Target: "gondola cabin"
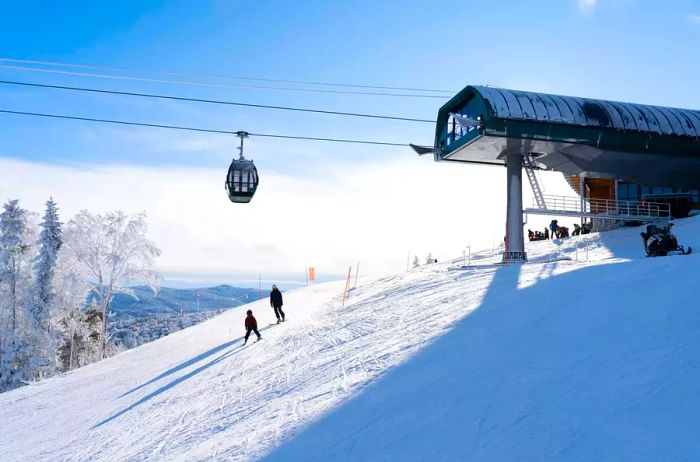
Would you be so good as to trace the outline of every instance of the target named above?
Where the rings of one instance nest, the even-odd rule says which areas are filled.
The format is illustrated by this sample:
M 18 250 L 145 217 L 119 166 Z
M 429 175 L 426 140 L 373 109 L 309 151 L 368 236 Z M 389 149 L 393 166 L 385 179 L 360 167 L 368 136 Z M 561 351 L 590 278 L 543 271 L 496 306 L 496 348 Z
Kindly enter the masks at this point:
M 251 201 L 257 189 L 259 182 L 259 178 L 258 173 L 253 161 L 245 159 L 243 153 L 243 139 L 249 136 L 247 132 L 237 132 L 237 136 L 241 139 L 241 144 L 239 148 L 240 154 L 239 159 L 234 159 L 229 168 L 225 183 L 225 187 L 230 201 L 236 203 L 247 203 Z
M 252 160 L 241 159 L 235 160 L 230 165 L 226 180 L 226 190 L 231 201 L 235 203 L 247 203 L 251 201 L 256 191 L 259 181 L 258 172 Z

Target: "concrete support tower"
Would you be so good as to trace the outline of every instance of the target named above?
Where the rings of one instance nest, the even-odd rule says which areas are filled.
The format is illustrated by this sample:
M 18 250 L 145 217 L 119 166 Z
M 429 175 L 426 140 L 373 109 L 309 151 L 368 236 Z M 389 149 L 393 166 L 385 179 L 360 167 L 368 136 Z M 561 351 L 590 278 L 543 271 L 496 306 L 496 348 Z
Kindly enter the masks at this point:
M 524 248 L 522 182 L 522 154 L 518 151 L 511 151 L 506 154 L 507 184 L 507 204 L 506 247 L 503 257 L 503 262 L 523 262 L 527 261 L 527 256 Z

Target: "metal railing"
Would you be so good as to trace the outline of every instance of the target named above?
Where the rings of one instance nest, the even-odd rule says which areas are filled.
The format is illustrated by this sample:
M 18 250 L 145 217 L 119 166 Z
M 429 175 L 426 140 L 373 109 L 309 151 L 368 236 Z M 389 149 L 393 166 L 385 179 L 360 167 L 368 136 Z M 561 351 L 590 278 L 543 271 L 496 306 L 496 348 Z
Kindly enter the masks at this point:
M 647 217 L 650 218 L 670 218 L 671 214 L 670 208 L 670 204 L 659 202 L 637 201 L 627 201 L 604 199 L 586 199 L 582 201 L 579 197 L 564 196 L 544 195 L 544 207 L 540 207 L 535 199 L 533 202 L 533 208 L 538 209 L 552 213 L 560 212 L 564 214 L 572 214 L 590 216 L 598 215 L 608 217 L 631 218 Z

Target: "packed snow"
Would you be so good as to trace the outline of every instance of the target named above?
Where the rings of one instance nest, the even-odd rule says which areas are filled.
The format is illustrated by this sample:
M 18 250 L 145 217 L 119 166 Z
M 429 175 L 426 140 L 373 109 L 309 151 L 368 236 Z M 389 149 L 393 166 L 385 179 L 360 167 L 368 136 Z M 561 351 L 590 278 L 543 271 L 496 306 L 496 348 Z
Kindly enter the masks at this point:
M 457 270 L 463 259 L 424 266 L 402 275 L 362 279 L 341 308 L 342 282 L 325 283 L 285 293 L 286 323 L 273 326 L 274 315 L 266 300 L 238 307 L 206 322 L 84 368 L 0 395 L 0 460 L 90 461 L 95 460 L 267 461 L 444 460 L 681 461 L 700 459 L 700 313 L 696 299 L 698 255 L 644 259 L 639 227 L 557 241 L 527 243 L 531 263 L 504 267 L 492 264 L 500 257 L 486 252 L 473 255 L 470 268 Z M 682 245 L 700 245 L 700 219 L 680 220 L 674 229 Z M 247 308 L 254 311 L 264 340 L 242 346 L 243 322 Z

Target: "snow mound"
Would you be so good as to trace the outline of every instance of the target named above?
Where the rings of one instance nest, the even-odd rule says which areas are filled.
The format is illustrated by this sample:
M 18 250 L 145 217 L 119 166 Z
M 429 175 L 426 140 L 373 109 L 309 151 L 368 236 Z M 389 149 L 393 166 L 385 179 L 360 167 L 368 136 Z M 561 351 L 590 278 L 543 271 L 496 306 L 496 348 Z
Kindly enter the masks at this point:
M 697 255 L 644 259 L 639 229 L 629 229 L 557 241 L 531 243 L 527 248 L 532 264 L 496 267 L 497 255 L 475 254 L 472 269 L 453 271 L 461 260 L 425 266 L 409 273 L 361 281 L 342 309 L 339 298 L 345 281 L 318 285 L 285 294 L 286 324 L 270 325 L 275 317 L 265 300 L 239 307 L 199 325 L 68 374 L 0 395 L 0 460 L 264 460 L 268 461 L 355 460 L 513 460 L 620 461 L 694 460 L 700 458 L 700 346 L 700 317 L 694 288 L 699 260 Z M 681 221 L 674 229 L 683 245 L 700 245 L 700 219 Z M 246 309 L 254 310 L 264 340 L 241 347 Z

